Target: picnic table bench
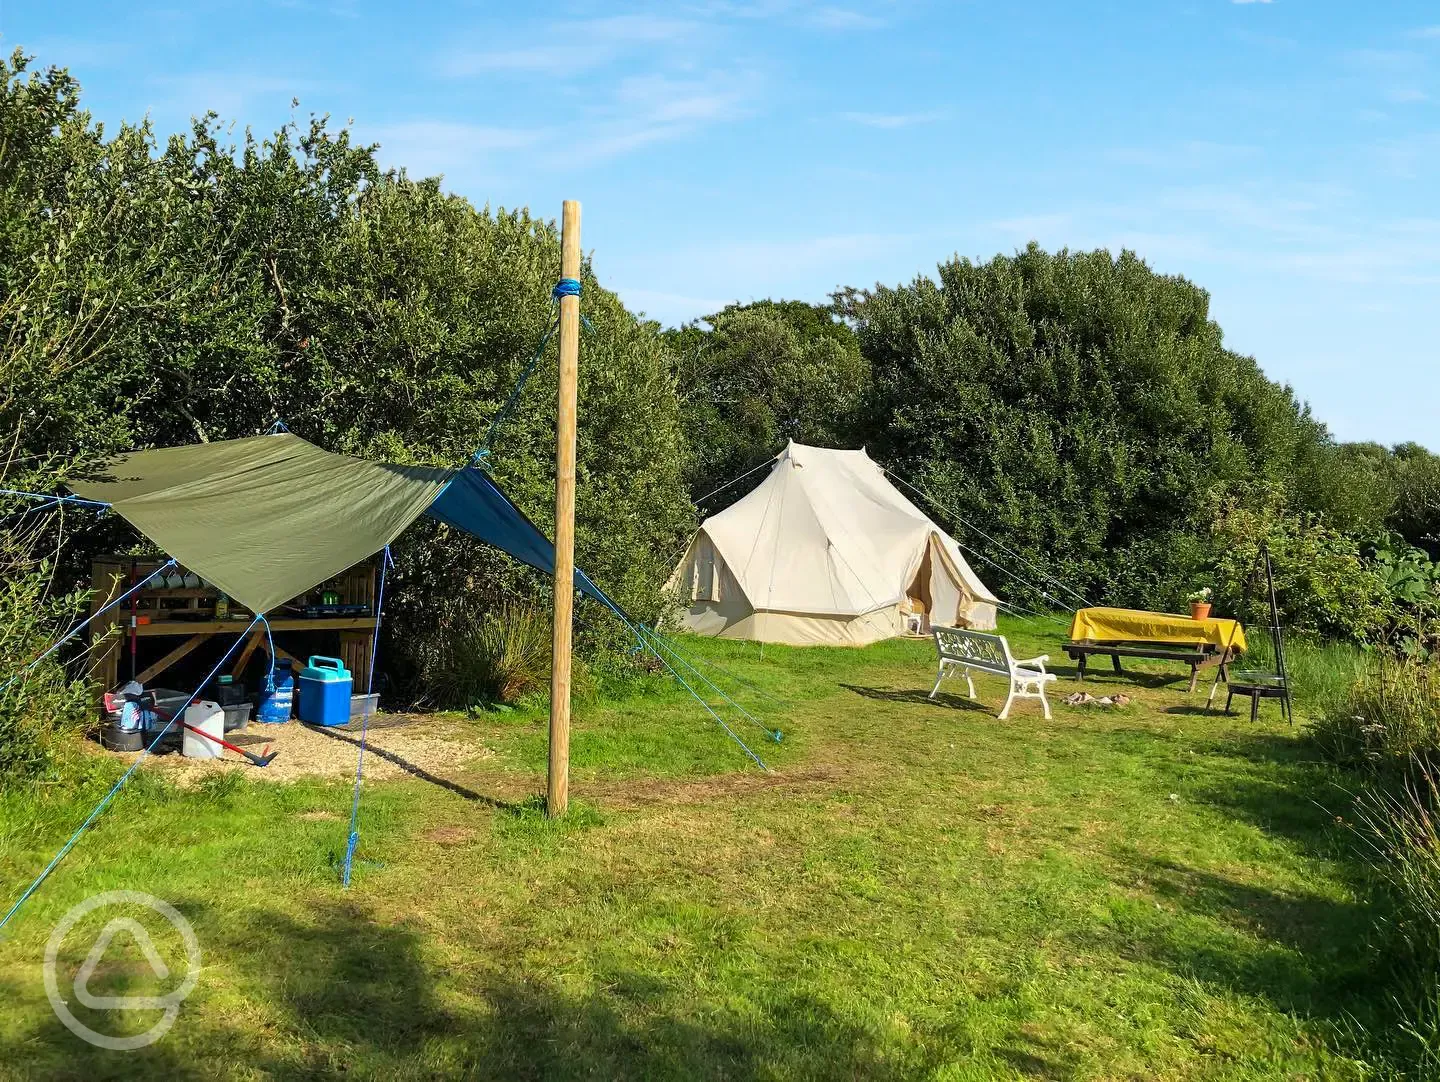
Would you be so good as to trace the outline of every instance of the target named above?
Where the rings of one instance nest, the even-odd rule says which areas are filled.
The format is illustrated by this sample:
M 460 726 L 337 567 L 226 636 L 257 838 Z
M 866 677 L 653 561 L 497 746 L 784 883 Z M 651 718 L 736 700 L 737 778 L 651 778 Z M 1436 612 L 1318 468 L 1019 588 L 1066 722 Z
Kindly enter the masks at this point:
M 1100 643 L 1082 641 L 1070 641 L 1063 646 L 1070 659 L 1077 661 L 1077 678 L 1083 682 L 1087 671 L 1087 661 L 1090 655 L 1110 656 L 1115 673 L 1125 673 L 1120 657 L 1130 657 L 1178 661 L 1189 665 L 1191 669 L 1189 692 L 1196 691 L 1199 668 L 1219 662 L 1224 680 L 1228 656 L 1208 645 L 1189 648 L 1171 643 L 1122 642 Z
M 1200 668 L 1219 663 L 1222 679 L 1226 674 L 1226 665 L 1245 649 L 1244 631 L 1234 620 L 1222 619 L 1193 620 L 1189 616 L 1113 608 L 1086 608 L 1077 611 L 1072 622 L 1071 639 L 1063 647 L 1069 657 L 1077 662 L 1077 677 L 1083 681 L 1090 655 L 1110 656 L 1115 673 L 1123 673 L 1122 656 L 1181 662 L 1190 666 L 1189 692 L 1195 692 Z

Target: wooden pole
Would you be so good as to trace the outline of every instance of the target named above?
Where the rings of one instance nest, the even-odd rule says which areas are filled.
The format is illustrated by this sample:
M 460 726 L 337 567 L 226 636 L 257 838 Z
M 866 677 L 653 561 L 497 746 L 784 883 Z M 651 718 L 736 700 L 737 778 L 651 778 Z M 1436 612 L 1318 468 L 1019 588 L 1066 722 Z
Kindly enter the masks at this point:
M 559 315 L 559 369 L 557 405 L 556 512 L 554 539 L 554 610 L 547 794 L 547 813 L 551 818 L 563 815 L 567 810 L 571 690 L 572 634 L 574 592 L 574 519 L 576 472 L 576 430 L 579 335 L 579 296 L 561 295 Z M 563 203 L 561 278 L 579 279 L 581 263 L 580 203 L 568 200 Z

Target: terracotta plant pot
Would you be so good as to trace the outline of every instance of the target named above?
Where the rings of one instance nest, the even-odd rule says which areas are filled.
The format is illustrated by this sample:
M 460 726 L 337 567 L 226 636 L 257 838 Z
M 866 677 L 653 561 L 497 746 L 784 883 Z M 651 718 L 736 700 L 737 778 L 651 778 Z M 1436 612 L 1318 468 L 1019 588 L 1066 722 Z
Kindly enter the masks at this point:
M 1190 606 L 1191 618 L 1195 620 L 1204 620 L 1209 618 L 1212 606 L 1210 602 L 1192 602 Z

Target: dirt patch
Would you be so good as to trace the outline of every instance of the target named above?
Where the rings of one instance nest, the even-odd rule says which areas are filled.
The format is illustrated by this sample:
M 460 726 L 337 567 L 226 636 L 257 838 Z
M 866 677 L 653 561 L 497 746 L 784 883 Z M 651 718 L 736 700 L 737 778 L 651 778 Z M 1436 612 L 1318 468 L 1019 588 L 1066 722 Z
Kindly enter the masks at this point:
M 247 729 L 226 735 L 227 739 L 259 755 L 266 745 L 279 754 L 264 768 L 255 767 L 234 752 L 224 750 L 222 760 L 190 760 L 175 752 L 150 756 L 145 765 L 187 786 L 219 773 L 241 771 L 248 778 L 272 782 L 284 782 L 307 778 L 343 778 L 355 775 L 360 740 L 358 734 L 331 729 L 313 728 L 294 721 L 279 726 L 252 723 Z M 466 767 L 495 754 L 456 728 L 452 720 L 410 717 L 403 725 L 373 725 L 366 741 L 365 776 L 373 780 L 388 780 L 412 776 L 443 782 L 463 773 Z M 101 752 L 129 762 L 134 754 Z
M 339 816 L 332 812 L 320 810 L 313 810 L 298 814 L 296 818 L 305 821 L 334 821 L 339 820 Z
M 474 836 L 475 832 L 472 828 L 457 826 L 442 826 L 434 829 L 424 834 L 423 839 L 441 845 L 457 845 L 468 841 Z
M 655 806 L 698 804 L 725 798 L 734 798 L 774 789 L 808 790 L 813 789 L 833 790 L 839 781 L 856 778 L 858 771 L 839 768 L 827 763 L 806 768 L 785 771 L 773 770 L 767 773 L 730 774 L 687 780 L 660 779 L 636 780 L 608 785 L 590 783 L 585 786 L 586 797 L 595 799 L 609 809 L 626 810 Z

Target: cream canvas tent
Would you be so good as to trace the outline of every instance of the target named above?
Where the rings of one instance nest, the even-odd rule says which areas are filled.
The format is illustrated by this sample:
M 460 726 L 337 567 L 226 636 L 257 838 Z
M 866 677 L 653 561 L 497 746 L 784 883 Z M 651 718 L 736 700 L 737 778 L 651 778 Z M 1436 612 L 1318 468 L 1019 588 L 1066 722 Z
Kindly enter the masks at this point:
M 827 450 L 791 442 L 777 458 L 765 482 L 731 506 L 704 521 L 672 576 L 669 586 L 684 606 L 680 625 L 701 634 L 793 644 L 865 644 L 904 633 L 907 613 L 916 612 L 935 623 L 993 629 L 998 600 L 971 570 L 955 542 L 889 482 L 864 450 Z

